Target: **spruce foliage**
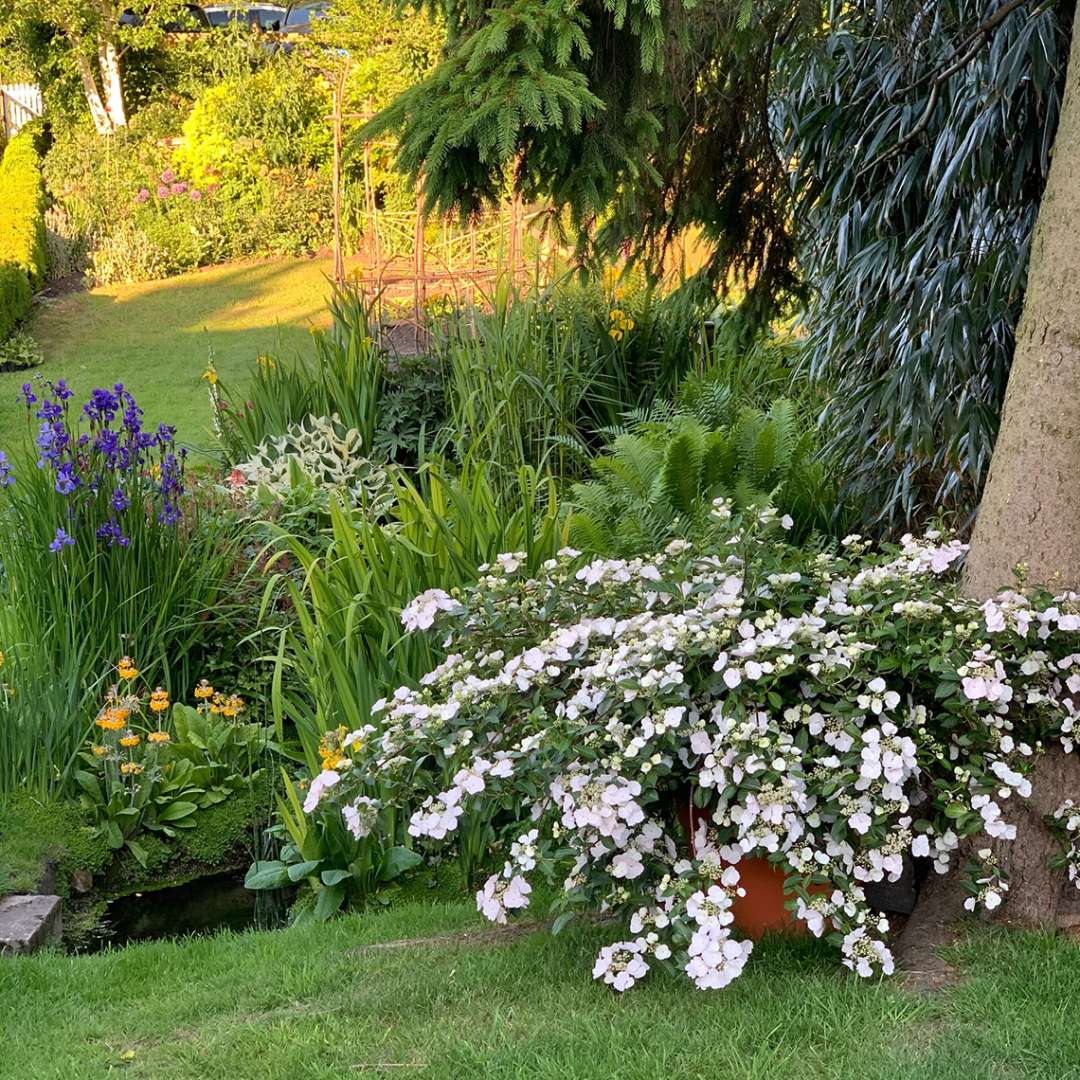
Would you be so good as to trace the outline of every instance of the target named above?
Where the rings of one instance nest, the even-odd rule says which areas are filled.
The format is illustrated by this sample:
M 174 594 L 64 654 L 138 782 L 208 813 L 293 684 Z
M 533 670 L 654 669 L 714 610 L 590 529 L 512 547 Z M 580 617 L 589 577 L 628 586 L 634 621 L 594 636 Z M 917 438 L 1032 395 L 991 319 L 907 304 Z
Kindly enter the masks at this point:
M 472 0 L 446 0 L 438 9 L 448 28 L 447 54 L 430 76 L 406 92 L 358 135 L 362 140 L 389 130 L 400 135 L 400 165 L 423 185 L 429 209 L 473 214 L 512 187 L 527 200 L 550 199 L 557 209 L 567 211 L 583 258 L 591 252 L 631 251 L 656 270 L 673 238 L 688 226 L 699 226 L 713 250 L 709 276 L 725 284 L 738 277 L 752 283 L 751 299 L 773 299 L 798 292 L 789 227 L 787 182 L 769 132 L 768 86 L 774 50 L 819 7 L 799 0 L 753 4 L 743 0 L 592 0 L 583 4 L 554 0 L 500 0 L 483 6 Z

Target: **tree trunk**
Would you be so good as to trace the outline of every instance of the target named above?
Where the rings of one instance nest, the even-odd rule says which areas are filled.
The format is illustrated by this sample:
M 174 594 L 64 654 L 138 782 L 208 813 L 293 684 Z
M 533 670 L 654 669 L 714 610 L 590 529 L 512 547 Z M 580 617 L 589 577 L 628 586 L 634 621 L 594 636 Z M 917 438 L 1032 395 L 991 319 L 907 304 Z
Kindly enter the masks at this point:
M 1080 10 L 1078 6 L 1060 119 L 1048 178 L 1034 233 L 1025 300 L 999 433 L 968 556 L 965 587 L 970 596 L 984 597 L 1013 584 L 1016 564 L 1025 564 L 1027 581 L 1063 590 L 1080 584 L 1080 500 L 1076 497 L 1080 474 L 1080 180 Z
M 1080 47 L 1080 7 L 1075 18 L 1062 110 L 1046 187 L 1035 227 L 1025 300 L 999 433 L 968 556 L 964 586 L 967 594 L 981 599 L 1015 583 L 1014 568 L 1022 563 L 1026 582 L 1062 591 L 1080 585 L 1080 387 Z M 1031 928 L 1050 926 L 1072 915 L 1062 910 L 1062 898 L 1071 899 L 1076 890 L 1066 887 L 1062 872 L 1049 870 L 1047 863 L 1060 846 L 1043 821 L 1067 797 L 1080 798 L 1080 762 L 1058 749 L 1049 749 L 1036 764 L 1030 801 L 1011 800 L 1004 815 L 1018 827 L 1015 841 L 991 844 L 1009 879 L 1009 892 L 999 918 Z
M 104 93 L 104 102 L 111 122 L 114 128 L 126 127 L 127 123 L 126 110 L 123 93 L 119 54 L 114 43 L 107 39 L 99 44 L 99 65 Z
M 1080 6 L 1076 12 L 1063 102 L 1048 178 L 1035 229 L 1025 299 L 999 433 L 966 564 L 964 588 L 969 596 L 983 598 L 1016 584 L 1015 568 L 1022 564 L 1025 581 L 1064 591 L 1080 583 L 1080 259 Z M 896 947 L 900 959 L 919 985 L 935 985 L 948 975 L 938 947 L 947 942 L 961 913 L 961 875 L 971 853 L 990 846 L 1007 876 L 1010 889 L 995 919 L 1033 929 L 1080 924 L 1080 893 L 1048 864 L 1061 846 L 1044 821 L 1066 797 L 1080 798 L 1080 760 L 1056 747 L 1046 750 L 1033 767 L 1031 799 L 1011 798 L 1003 807 L 1004 817 L 1018 828 L 1015 840 L 998 842 L 982 836 L 967 840 L 946 877 L 929 883 Z
M 1009 890 L 995 917 L 998 921 L 1031 929 L 1043 929 L 1077 925 L 1080 909 L 1080 893 L 1061 870 L 1051 869 L 1049 863 L 1061 850 L 1061 840 L 1046 827 L 1045 819 L 1056 812 L 1063 798 L 1080 796 L 1080 754 L 1066 754 L 1059 746 L 1044 751 L 1036 763 L 1032 775 L 1032 796 L 1028 799 L 1010 798 L 1003 806 L 1003 816 L 1017 827 L 1017 837 L 1011 841 L 995 841 L 990 845 L 1008 880 Z
M 90 61 L 81 50 L 79 43 L 75 41 L 74 45 L 80 76 L 93 123 L 98 134 L 111 134 L 115 129 L 96 82 Z

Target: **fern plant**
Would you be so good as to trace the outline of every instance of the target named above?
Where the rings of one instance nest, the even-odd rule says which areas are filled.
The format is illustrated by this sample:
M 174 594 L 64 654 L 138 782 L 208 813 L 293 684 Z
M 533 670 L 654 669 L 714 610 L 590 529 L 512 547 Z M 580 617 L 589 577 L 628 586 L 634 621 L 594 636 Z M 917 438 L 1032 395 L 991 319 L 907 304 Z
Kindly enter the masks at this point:
M 628 428 L 617 433 L 592 466 L 593 479 L 573 486 L 566 528 L 568 542 L 579 549 L 606 555 L 627 556 L 660 549 L 673 538 L 699 536 L 710 528 L 712 500 L 725 497 L 741 508 L 772 505 L 793 519 L 796 537 L 832 532 L 842 524 L 843 513 L 837 502 L 837 488 L 819 455 L 813 431 L 801 422 L 795 406 L 787 397 L 775 400 L 767 411 L 744 406 L 727 425 L 705 423 L 697 411 L 713 419 L 723 404 L 720 394 L 681 409 L 660 406 L 629 422 Z

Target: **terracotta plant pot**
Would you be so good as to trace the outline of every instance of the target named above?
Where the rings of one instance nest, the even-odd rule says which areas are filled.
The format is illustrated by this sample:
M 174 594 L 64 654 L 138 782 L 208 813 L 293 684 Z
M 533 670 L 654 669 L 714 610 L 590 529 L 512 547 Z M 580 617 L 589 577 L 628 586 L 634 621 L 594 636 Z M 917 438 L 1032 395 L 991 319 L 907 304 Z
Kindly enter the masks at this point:
M 740 875 L 740 884 L 747 895 L 733 899 L 732 910 L 735 926 L 753 940 L 768 932 L 807 933 L 805 924 L 796 919 L 793 912 L 784 906 L 791 895 L 784 890 L 785 873 L 781 868 L 760 857 L 744 857 L 737 865 Z M 679 800 L 678 815 L 693 854 L 695 830 L 705 811 L 694 805 L 688 794 Z M 825 892 L 829 891 L 828 886 L 822 885 L 811 890 Z

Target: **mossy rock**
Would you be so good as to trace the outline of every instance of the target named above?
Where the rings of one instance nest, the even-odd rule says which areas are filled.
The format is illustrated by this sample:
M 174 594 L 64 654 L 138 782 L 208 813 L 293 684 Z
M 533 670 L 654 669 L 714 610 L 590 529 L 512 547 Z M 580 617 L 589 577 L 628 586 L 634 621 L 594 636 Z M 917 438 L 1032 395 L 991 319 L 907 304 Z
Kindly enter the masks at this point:
M 68 896 L 72 876 L 79 870 L 89 876 L 98 875 L 111 860 L 112 852 L 83 812 L 74 804 L 39 799 L 27 792 L 16 792 L 0 798 L 0 894 L 36 891 L 48 875 L 52 878 L 51 890 L 62 896 Z
M 103 885 L 104 891 L 112 895 L 167 887 L 220 871 L 245 868 L 251 861 L 252 828 L 255 822 L 269 817 L 272 809 L 272 793 L 269 775 L 265 771 L 252 782 L 250 790 L 241 790 L 223 801 L 192 816 L 193 828 L 180 830 L 172 839 L 156 833 L 141 833 L 137 839 L 146 856 L 145 864 L 140 864 L 128 849 L 119 852 L 107 872 Z

